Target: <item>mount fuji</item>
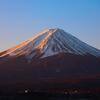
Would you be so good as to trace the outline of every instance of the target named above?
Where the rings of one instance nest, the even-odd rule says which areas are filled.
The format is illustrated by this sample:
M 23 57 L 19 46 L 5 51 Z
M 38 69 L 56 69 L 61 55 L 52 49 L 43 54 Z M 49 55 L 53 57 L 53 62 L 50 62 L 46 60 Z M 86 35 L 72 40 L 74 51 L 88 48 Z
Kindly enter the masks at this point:
M 0 57 L 6 57 L 4 56 L 13 57 L 24 56 L 29 60 L 33 60 L 31 59 L 35 57 L 44 58 L 50 56 L 51 56 L 61 53 L 69 53 L 79 55 L 85 55 L 89 54 L 97 57 L 100 57 L 100 50 L 98 50 L 92 47 L 81 41 L 75 37 L 70 34 L 65 32 L 64 30 L 58 29 L 50 29 L 46 30 L 38 34 L 32 38 L 26 41 L 15 47 L 1 53 L 0 52 Z
M 62 87 L 64 88 L 68 86 L 71 87 L 87 87 L 88 83 L 90 88 L 94 86 L 94 83 L 96 87 L 100 87 L 100 50 L 97 49 L 83 42 L 77 38 L 68 33 L 61 29 L 57 28 L 58 29 L 47 29 L 24 42 L 14 47 L 0 53 L 0 80 L 3 80 L 0 82 L 0 86 L 7 86 L 8 88 L 8 85 L 12 87 L 24 87 L 31 88 L 29 87 L 36 88 L 43 88 L 41 89 L 48 88 L 52 88 L 56 86 L 56 88 Z

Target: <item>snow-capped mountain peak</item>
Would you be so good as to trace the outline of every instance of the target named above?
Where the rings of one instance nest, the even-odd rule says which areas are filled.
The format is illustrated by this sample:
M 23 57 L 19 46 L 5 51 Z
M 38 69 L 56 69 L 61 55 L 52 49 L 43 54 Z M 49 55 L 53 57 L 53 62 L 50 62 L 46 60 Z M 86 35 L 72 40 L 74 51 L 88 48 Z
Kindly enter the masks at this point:
M 100 50 L 96 49 L 97 48 L 92 47 L 85 43 L 81 41 L 75 37 L 61 29 L 57 28 L 55 29 L 48 29 L 43 31 L 39 33 L 33 37 L 17 46 L 10 49 L 1 54 L 0 57 L 8 56 L 12 57 L 12 56 L 16 57 L 20 56 L 24 56 L 29 60 L 30 60 L 35 57 L 43 58 L 46 57 L 58 54 L 59 53 L 70 53 L 79 55 L 83 55 L 90 54 L 96 56 L 100 56 Z

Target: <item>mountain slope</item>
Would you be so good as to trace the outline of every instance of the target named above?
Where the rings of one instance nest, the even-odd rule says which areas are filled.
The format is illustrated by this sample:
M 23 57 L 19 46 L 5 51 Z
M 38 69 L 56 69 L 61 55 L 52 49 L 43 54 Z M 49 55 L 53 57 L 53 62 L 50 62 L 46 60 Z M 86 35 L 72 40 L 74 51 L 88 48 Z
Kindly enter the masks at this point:
M 96 88 L 100 88 L 100 59 L 99 59 L 96 57 L 90 55 L 86 56 L 79 55 L 73 54 L 63 53 L 58 54 L 53 56 L 49 56 L 41 59 L 33 59 L 31 63 L 27 63 L 25 59 L 19 57 L 17 58 L 10 59 L 2 63 L 0 63 L 0 88 L 10 87 L 9 89 L 19 89 L 25 88 L 23 89 L 29 88 L 34 90 L 34 87 L 37 91 L 39 89 L 43 89 L 55 88 L 55 87 L 59 89 L 70 87 L 73 88 L 87 88 L 85 87 L 91 88 L 95 87 Z
M 63 52 L 64 53 L 69 53 L 79 55 L 85 55 L 89 54 L 97 57 L 100 56 L 100 50 L 96 50 L 98 49 L 92 47 L 81 41 L 75 37 L 68 33 L 67 33 L 64 31 L 60 29 L 49 29 L 47 30 L 46 30 L 42 32 L 30 39 L 24 42 L 19 45 L 8 50 L 4 52 L 0 53 L 0 57 L 6 57 L 4 56 L 13 57 L 24 56 L 29 60 L 31 61 L 34 57 L 42 58 L 55 55 Z

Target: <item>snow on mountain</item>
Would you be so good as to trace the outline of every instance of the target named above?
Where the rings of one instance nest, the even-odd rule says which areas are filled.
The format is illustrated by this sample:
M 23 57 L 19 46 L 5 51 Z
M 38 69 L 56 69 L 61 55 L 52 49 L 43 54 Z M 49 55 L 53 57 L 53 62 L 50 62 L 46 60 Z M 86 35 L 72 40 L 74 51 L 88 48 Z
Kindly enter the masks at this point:
M 29 60 L 30 60 L 34 57 L 37 57 L 42 58 L 58 54 L 59 53 L 70 53 L 79 55 L 83 55 L 90 54 L 98 57 L 99 55 L 100 57 L 100 50 L 96 49 L 97 48 L 92 47 L 85 43 L 81 41 L 75 37 L 61 29 L 49 29 L 47 30 L 46 30 L 40 33 L 26 41 L 17 46 L 13 47 L 14 48 L 9 49 L 3 53 L 1 54 L 0 52 L 0 57 L 9 56 L 9 57 L 16 56 L 14 57 L 19 56 L 23 56 L 23 55 Z

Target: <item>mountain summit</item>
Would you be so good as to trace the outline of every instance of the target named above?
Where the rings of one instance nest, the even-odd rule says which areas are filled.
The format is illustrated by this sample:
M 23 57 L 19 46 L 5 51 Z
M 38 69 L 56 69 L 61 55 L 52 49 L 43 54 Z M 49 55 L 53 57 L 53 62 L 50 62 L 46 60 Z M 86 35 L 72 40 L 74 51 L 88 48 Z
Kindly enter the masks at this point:
M 15 57 L 24 56 L 29 60 L 30 60 L 35 57 L 40 58 L 42 58 L 55 55 L 61 53 L 69 53 L 79 55 L 85 55 L 89 54 L 97 57 L 100 56 L 100 50 L 95 49 L 97 48 L 92 47 L 85 43 L 81 41 L 75 37 L 61 29 L 57 28 L 55 29 L 48 29 L 43 31 L 26 41 L 17 46 L 14 47 L 8 50 L 3 52 L 4 53 L 0 53 L 0 57 L 4 57 L 6 56 L 11 57 Z

